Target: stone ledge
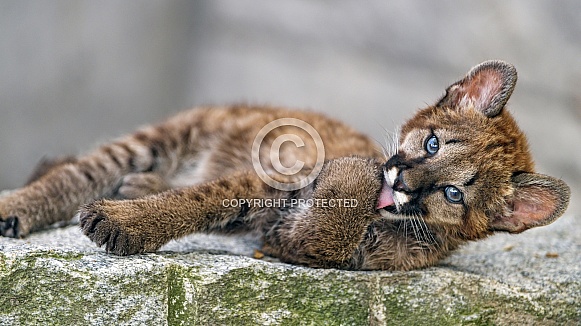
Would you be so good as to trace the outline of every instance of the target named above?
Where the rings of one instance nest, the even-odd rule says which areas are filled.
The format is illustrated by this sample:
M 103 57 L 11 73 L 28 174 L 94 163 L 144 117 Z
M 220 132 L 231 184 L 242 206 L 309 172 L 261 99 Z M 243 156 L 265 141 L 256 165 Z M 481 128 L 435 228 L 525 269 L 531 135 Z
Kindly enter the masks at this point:
M 45 324 L 68 325 L 250 325 L 307 324 L 311 325 L 454 324 L 578 324 L 581 320 L 581 246 L 577 219 L 566 217 L 555 225 L 516 236 L 498 236 L 486 241 L 467 246 L 437 267 L 411 272 L 357 272 L 333 270 L 318 270 L 247 258 L 257 244 L 253 237 L 231 238 L 211 236 L 195 236 L 169 244 L 160 253 L 125 257 L 109 256 L 87 240 L 75 226 L 37 233 L 24 240 L 0 238 L 0 325 L 32 325 Z M 200 248 L 209 248 L 214 252 L 203 252 Z

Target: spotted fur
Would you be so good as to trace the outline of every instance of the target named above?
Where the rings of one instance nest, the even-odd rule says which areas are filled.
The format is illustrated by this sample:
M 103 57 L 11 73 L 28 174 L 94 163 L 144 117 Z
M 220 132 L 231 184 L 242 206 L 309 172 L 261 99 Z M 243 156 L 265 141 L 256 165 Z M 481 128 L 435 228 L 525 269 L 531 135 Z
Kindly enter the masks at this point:
M 158 125 L 150 126 L 79 157 L 44 163 L 26 186 L 0 199 L 0 233 L 5 236 L 22 237 L 57 222 L 66 221 L 80 209 L 82 231 L 98 245 L 115 254 L 124 255 L 155 251 L 168 241 L 196 232 L 261 232 L 264 242 L 263 251 L 286 262 L 314 267 L 372 270 L 406 270 L 434 265 L 463 243 L 484 238 L 498 231 L 517 233 L 550 223 L 562 215 L 569 201 L 569 188 L 561 180 L 535 173 L 526 138 L 505 107 L 516 83 L 516 70 L 509 64 L 499 61 L 488 61 L 473 68 L 466 77 L 447 88 L 446 93 L 436 104 L 421 110 L 402 127 L 395 153 L 385 159 L 375 142 L 342 123 L 316 113 L 278 108 L 245 106 L 199 108 L 181 113 Z M 261 128 L 278 118 L 296 118 L 311 124 L 322 138 L 325 150 L 325 162 L 317 179 L 301 189 L 289 191 L 275 189 L 261 180 L 253 168 L 251 153 L 252 143 Z M 305 140 L 303 146 L 280 146 L 280 160 L 286 167 L 300 160 L 305 167 L 296 175 L 275 174 L 265 152 L 260 152 L 259 160 L 276 180 L 287 182 L 303 177 L 315 167 L 316 145 L 305 132 L 291 127 L 285 127 L 268 134 L 264 141 L 268 148 L 281 134 L 294 134 Z M 224 205 L 228 199 L 251 199 L 277 201 L 284 205 L 264 206 L 251 203 Z M 350 205 L 324 205 L 331 199 L 350 199 Z

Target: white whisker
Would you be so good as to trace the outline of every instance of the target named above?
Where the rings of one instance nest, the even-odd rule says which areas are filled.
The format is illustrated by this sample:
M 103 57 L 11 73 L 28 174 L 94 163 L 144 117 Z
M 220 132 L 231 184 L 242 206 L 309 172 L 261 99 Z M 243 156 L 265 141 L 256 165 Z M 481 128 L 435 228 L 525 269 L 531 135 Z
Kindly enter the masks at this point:
M 379 141 L 377 139 L 373 138 L 373 139 L 377 144 L 379 147 L 379 149 L 376 149 L 377 152 L 383 155 L 386 161 L 389 159 L 391 150 L 388 148 L 388 144 L 386 140 L 384 145 Z
M 398 153 L 399 139 L 399 135 L 400 127 L 398 126 L 394 132 L 391 132 L 384 128 L 385 133 L 384 140 L 385 144 L 383 147 L 386 151 L 386 159 Z
M 420 231 L 417 229 L 416 220 L 414 216 L 413 215 L 410 219 L 410 220 L 412 224 L 412 228 L 415 240 L 416 240 L 416 243 L 419 243 L 419 236 L 417 232 Z

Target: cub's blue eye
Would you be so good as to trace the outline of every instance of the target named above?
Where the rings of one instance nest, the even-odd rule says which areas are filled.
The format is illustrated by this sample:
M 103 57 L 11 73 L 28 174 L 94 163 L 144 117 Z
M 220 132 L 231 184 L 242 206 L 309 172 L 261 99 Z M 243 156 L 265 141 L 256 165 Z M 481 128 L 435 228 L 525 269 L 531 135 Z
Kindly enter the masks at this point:
M 427 139 L 425 145 L 425 149 L 428 154 L 433 155 L 439 150 L 439 143 L 438 138 L 434 135 L 433 135 Z
M 463 199 L 463 195 L 461 191 L 457 188 L 453 186 L 447 186 L 444 190 L 445 195 L 447 200 L 451 203 L 460 203 Z

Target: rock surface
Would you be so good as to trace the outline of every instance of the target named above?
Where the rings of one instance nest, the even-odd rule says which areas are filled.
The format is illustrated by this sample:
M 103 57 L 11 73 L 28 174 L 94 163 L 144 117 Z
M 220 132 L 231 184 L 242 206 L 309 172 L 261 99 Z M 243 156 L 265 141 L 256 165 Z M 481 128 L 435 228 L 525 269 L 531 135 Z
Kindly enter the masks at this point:
M 109 256 L 82 235 L 76 225 L 33 234 L 24 240 L 0 238 L 0 325 L 7 325 L 144 325 L 318 325 L 487 324 L 517 324 L 578 325 L 581 321 L 581 240 L 578 217 L 566 216 L 553 225 L 516 236 L 503 235 L 466 246 L 436 267 L 410 272 L 361 272 L 311 269 L 248 257 L 259 244 L 252 236 L 230 237 L 195 235 L 166 245 L 159 253 L 125 257 Z

